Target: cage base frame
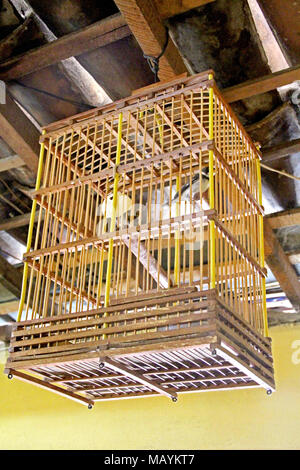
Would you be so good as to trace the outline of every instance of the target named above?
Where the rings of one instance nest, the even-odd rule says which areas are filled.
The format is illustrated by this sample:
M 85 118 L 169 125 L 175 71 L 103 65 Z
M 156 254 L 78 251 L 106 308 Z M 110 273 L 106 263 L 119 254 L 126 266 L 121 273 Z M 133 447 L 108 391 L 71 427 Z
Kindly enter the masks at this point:
M 118 344 L 114 342 L 99 340 L 96 346 L 90 347 L 86 343 L 86 349 L 74 351 L 61 351 L 51 355 L 34 353 L 42 350 L 32 350 L 32 356 L 13 356 L 17 343 L 11 348 L 5 372 L 26 381 L 82 403 L 90 407 L 97 401 L 165 395 L 176 401 L 177 394 L 206 391 L 228 390 L 246 388 L 265 388 L 269 394 L 275 390 L 273 363 L 271 349 L 271 339 L 263 337 L 226 305 L 216 294 L 216 290 L 206 291 L 206 296 L 190 288 L 190 294 L 201 298 L 204 314 L 211 319 L 196 327 L 172 329 L 165 331 L 158 331 L 156 337 L 151 336 L 147 339 L 139 339 L 139 335 L 132 335 L 130 342 Z M 15 332 L 31 327 L 33 320 L 16 324 Z M 40 338 L 47 327 L 39 326 L 38 330 Z M 125 298 L 120 305 L 124 308 Z M 168 299 L 167 292 L 163 296 Z

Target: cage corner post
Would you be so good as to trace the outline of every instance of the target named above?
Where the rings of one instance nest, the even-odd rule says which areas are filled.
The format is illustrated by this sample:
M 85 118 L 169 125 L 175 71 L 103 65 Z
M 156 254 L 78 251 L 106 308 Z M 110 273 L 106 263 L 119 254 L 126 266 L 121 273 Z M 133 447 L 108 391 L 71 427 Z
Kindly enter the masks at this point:
M 210 283 L 209 285 L 210 289 L 215 289 L 216 285 L 216 257 L 215 234 L 216 228 L 214 220 L 209 220 L 209 245 Z M 215 210 L 214 195 L 214 152 L 211 148 L 209 151 L 209 205 L 211 210 Z M 214 141 L 214 92 L 213 85 L 210 85 L 209 90 L 209 137 L 210 141 Z M 211 72 L 209 75 L 209 80 L 212 81 L 213 79 L 213 75 Z
M 118 183 L 119 181 L 118 166 L 120 163 L 121 154 L 122 138 L 123 113 L 120 111 L 118 119 L 117 144 L 116 153 L 115 178 L 114 177 L 113 191 L 112 210 L 110 226 L 110 232 L 114 231 L 116 223 L 117 210 L 118 198 Z M 106 276 L 105 293 L 104 308 L 108 307 L 110 298 L 110 290 L 112 270 L 113 254 L 113 238 L 109 238 L 109 243 L 107 267 Z M 106 339 L 106 336 L 104 332 L 102 339 Z M 107 327 L 106 323 L 104 323 L 103 328 Z M 104 313 L 104 318 L 106 315 Z
M 264 249 L 264 235 L 263 220 L 263 216 L 261 213 L 259 216 L 259 240 L 260 260 L 260 264 L 261 268 L 265 268 Z M 263 323 L 264 333 L 265 337 L 268 337 L 268 320 L 267 316 L 266 295 L 266 280 L 263 275 L 262 282 L 262 293 L 263 315 Z M 261 207 L 262 205 L 262 190 L 261 171 L 260 160 L 258 157 L 256 160 L 257 179 L 258 189 L 258 201 Z
M 25 300 L 26 295 L 28 272 L 28 261 L 25 261 L 24 263 L 22 284 L 20 301 L 17 319 L 17 323 L 21 321 Z M 28 233 L 27 237 L 26 254 L 30 251 L 32 240 L 33 231 L 35 219 L 37 201 L 34 197 L 32 204 Z M 42 141 L 40 147 L 39 161 L 38 166 L 36 182 L 35 191 L 39 190 L 42 176 L 45 147 L 44 141 Z M 45 136 L 46 130 L 42 130 L 42 136 Z

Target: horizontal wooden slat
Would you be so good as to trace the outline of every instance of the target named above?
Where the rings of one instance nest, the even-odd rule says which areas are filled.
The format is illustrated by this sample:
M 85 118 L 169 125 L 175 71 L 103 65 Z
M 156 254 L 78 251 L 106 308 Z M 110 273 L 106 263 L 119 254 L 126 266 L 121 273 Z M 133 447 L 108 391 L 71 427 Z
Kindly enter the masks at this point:
M 178 343 L 178 338 L 172 339 L 165 342 L 146 343 L 143 341 L 137 345 L 125 345 L 117 348 L 107 349 L 105 351 L 106 356 L 114 357 L 129 353 L 137 353 L 150 351 L 154 352 L 163 351 L 166 349 L 175 350 L 184 350 L 193 347 L 208 346 L 210 342 L 215 342 L 217 339 L 216 334 L 203 336 L 196 335 L 192 338 L 180 338 L 180 346 Z M 42 357 L 26 358 L 17 359 L 12 361 L 10 356 L 7 361 L 7 367 L 13 367 L 17 369 L 29 370 L 33 367 L 35 368 L 39 366 L 56 367 L 56 363 L 63 364 L 76 364 L 80 361 L 95 361 L 99 362 L 99 352 L 93 348 L 83 350 L 60 353 L 46 354 Z
M 207 140 L 183 148 L 179 148 L 169 152 L 159 154 L 149 158 L 146 158 L 126 164 L 127 163 L 118 165 L 118 175 L 127 175 L 131 172 L 136 172 L 144 168 L 151 168 L 152 164 L 157 164 L 170 161 L 171 159 L 175 161 L 184 156 L 189 155 L 191 151 L 198 152 L 208 150 L 213 148 L 213 140 Z M 84 174 L 76 179 L 72 179 L 52 186 L 44 187 L 32 192 L 32 197 L 35 198 L 46 194 L 50 194 L 75 188 L 84 184 L 88 184 L 92 182 L 99 182 L 99 181 L 114 177 L 115 170 L 111 167 L 92 174 Z M 48 147 L 47 141 L 44 146 Z
M 228 305 L 219 297 L 217 299 L 218 304 L 224 309 L 222 310 L 228 311 L 228 313 L 232 319 L 236 321 L 240 326 L 240 328 L 248 330 L 255 339 L 257 341 L 260 343 L 264 344 L 267 348 L 270 348 L 271 341 L 270 338 L 267 338 L 261 335 L 258 331 L 254 329 L 254 327 L 247 322 L 243 318 L 236 314 L 232 308 Z
M 265 356 L 261 354 L 256 352 L 250 347 L 248 342 L 243 339 L 237 332 L 227 326 L 223 323 L 217 322 L 218 329 L 221 333 L 228 343 L 228 340 L 232 342 L 235 346 L 235 349 L 237 352 L 240 347 L 244 355 L 246 355 L 253 367 L 256 366 L 255 369 L 258 369 L 268 376 L 271 380 L 273 376 L 273 368 L 269 361 L 265 360 Z M 239 347 L 238 349 L 237 344 Z
M 252 369 L 250 365 L 245 357 L 237 356 L 231 352 L 226 348 L 218 345 L 217 350 L 217 354 L 224 358 L 225 360 L 230 362 L 242 371 L 249 375 L 249 377 L 257 382 L 261 386 L 265 388 L 270 388 L 274 390 L 274 382 L 273 377 L 268 376 L 268 377 L 265 376 L 260 372 L 256 369 Z M 233 344 L 225 338 L 227 336 L 220 335 L 221 337 L 229 347 Z
M 199 302 L 194 302 L 190 304 L 177 305 L 172 307 L 168 307 L 168 310 L 164 309 L 154 309 L 149 311 L 141 310 L 138 312 L 132 312 L 127 314 L 115 315 L 111 315 L 100 318 L 94 318 L 90 320 L 72 321 L 68 321 L 68 317 L 63 323 L 59 322 L 50 326 L 41 326 L 38 328 L 30 328 L 22 330 L 14 330 L 12 336 L 15 338 L 26 336 L 38 335 L 48 333 L 62 332 L 68 329 L 68 331 L 79 328 L 89 328 L 94 326 L 118 322 L 121 322 L 129 320 L 134 320 L 136 321 L 157 316 L 157 317 L 185 312 L 192 312 L 192 311 L 205 309 L 211 304 L 208 302 L 203 301 Z
M 268 360 L 271 360 L 271 348 L 270 343 L 266 345 L 263 341 L 259 341 L 252 336 L 250 330 L 250 329 L 241 328 L 241 327 L 235 320 L 232 316 L 232 315 L 227 312 L 225 308 L 219 313 L 219 317 L 223 324 L 224 320 L 229 324 L 231 329 L 233 329 L 246 338 L 247 342 L 250 344 L 255 345 L 256 349 L 259 345 L 259 349 L 266 355 Z
M 177 288 L 158 291 L 155 293 L 145 302 L 142 295 L 137 296 L 134 302 L 131 297 L 129 304 L 123 303 L 119 305 L 113 305 L 83 312 L 69 313 L 67 315 L 61 315 L 53 317 L 40 318 L 18 322 L 17 327 L 19 329 L 29 325 L 33 325 L 45 323 L 48 324 L 55 323 L 62 320 L 63 321 L 73 319 L 96 316 L 100 314 L 117 312 L 120 313 L 129 310 L 141 308 L 145 309 L 150 306 L 156 306 L 178 301 L 186 301 L 190 299 L 195 299 L 205 297 L 212 299 L 215 295 L 215 291 L 214 289 L 199 291 L 195 291 L 193 287 L 189 286 L 184 288 Z M 165 295 L 167 291 L 169 295 Z
M 164 319 L 141 321 L 124 325 L 122 319 L 119 320 L 121 324 L 118 325 L 118 319 L 116 317 L 114 323 L 118 326 L 114 326 L 95 328 L 91 328 L 78 331 L 76 330 L 72 332 L 64 333 L 60 331 L 58 335 L 52 335 L 44 336 L 44 330 L 39 331 L 43 337 L 39 337 L 31 339 L 12 340 L 10 350 L 12 351 L 26 346 L 30 346 L 64 342 L 67 341 L 75 341 L 79 339 L 86 339 L 88 342 L 90 337 L 98 337 L 100 340 L 103 335 L 124 334 L 132 332 L 131 339 L 132 340 L 138 341 L 140 330 L 143 330 L 166 327 L 170 325 L 178 326 L 183 323 L 188 323 L 200 321 L 205 321 L 209 323 L 212 316 L 207 313 L 202 313 L 198 314 L 194 313 L 189 315 L 184 315 L 177 317 Z M 165 316 L 169 313 L 165 312 Z M 152 316 L 155 316 L 154 311 Z
M 147 239 L 150 234 L 152 237 L 167 233 L 169 235 L 178 231 L 178 223 L 181 223 L 180 231 L 184 231 L 185 227 L 189 226 L 191 220 L 193 223 L 193 228 L 202 227 L 205 225 L 204 224 L 208 225 L 207 219 L 214 214 L 214 210 L 205 210 L 207 211 L 195 212 L 189 214 L 162 220 L 149 226 L 149 224 L 144 224 L 140 226 L 135 226 L 101 234 L 97 236 L 90 237 L 40 249 L 31 251 L 24 254 L 23 257 L 26 260 L 30 260 L 51 254 L 63 253 L 65 251 L 72 251 L 76 250 L 78 252 L 91 246 L 96 246 L 103 242 L 109 242 L 109 240 L 124 240 L 131 235 L 131 239 L 138 238 L 141 240 Z
M 10 359 L 32 356 L 35 357 L 41 355 L 50 353 L 67 352 L 76 350 L 80 351 L 85 350 L 92 350 L 92 349 L 100 346 L 105 348 L 108 344 L 110 348 L 117 347 L 120 345 L 133 342 L 138 343 L 142 341 L 158 340 L 163 342 L 169 338 L 179 337 L 178 338 L 195 334 L 204 335 L 215 331 L 215 323 L 211 322 L 208 326 L 201 326 L 182 328 L 175 330 L 159 331 L 154 333 L 150 333 L 105 339 L 101 339 L 101 344 L 99 344 L 99 340 L 95 341 L 90 341 L 73 344 L 67 344 L 60 346 L 54 346 L 29 350 L 13 352 L 10 353 Z

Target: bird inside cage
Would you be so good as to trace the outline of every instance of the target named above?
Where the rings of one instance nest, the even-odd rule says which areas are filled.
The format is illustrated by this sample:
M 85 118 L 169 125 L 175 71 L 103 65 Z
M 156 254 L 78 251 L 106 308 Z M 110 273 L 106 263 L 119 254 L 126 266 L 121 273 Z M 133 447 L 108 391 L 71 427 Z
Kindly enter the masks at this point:
M 171 207 L 171 217 L 175 217 L 177 215 L 187 215 L 191 213 L 195 210 L 199 210 L 201 206 L 203 195 L 209 188 L 209 182 L 208 167 L 206 167 L 202 170 L 201 179 L 201 190 L 202 194 L 200 194 L 200 173 L 196 174 L 192 179 L 191 184 L 187 183 L 182 186 L 180 190 L 176 192 L 170 203 L 165 203 L 165 207 L 169 214 Z
M 188 215 L 195 211 L 199 211 L 207 203 L 203 200 L 203 194 L 208 190 L 209 184 L 208 166 L 202 169 L 201 178 L 201 195 L 200 192 L 200 173 L 196 174 L 191 181 L 185 184 L 177 192 L 175 183 L 171 189 L 171 199 L 170 196 L 170 191 L 167 186 L 162 190 L 158 188 L 154 191 L 151 191 L 151 200 L 149 200 L 149 187 L 145 188 L 142 198 L 137 194 L 134 202 L 129 195 L 118 192 L 117 197 L 115 214 L 116 218 L 116 229 L 122 227 L 124 228 L 129 225 L 136 225 L 149 223 L 167 219 L 181 215 Z M 113 211 L 113 191 L 107 197 L 100 205 L 97 212 L 97 216 L 100 216 L 102 221 L 98 226 L 97 234 L 99 234 L 110 229 L 110 222 Z M 103 228 L 103 220 L 106 215 L 106 226 Z M 149 203 L 151 205 L 149 212 Z M 150 214 L 150 221 L 148 219 Z

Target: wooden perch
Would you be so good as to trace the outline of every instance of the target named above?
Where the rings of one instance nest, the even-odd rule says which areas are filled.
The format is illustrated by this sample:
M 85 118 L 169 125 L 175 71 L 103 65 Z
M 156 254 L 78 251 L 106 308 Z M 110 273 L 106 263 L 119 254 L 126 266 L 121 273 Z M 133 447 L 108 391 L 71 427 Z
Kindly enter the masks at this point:
M 173 285 L 169 286 L 168 276 L 164 269 L 159 265 L 157 261 L 147 250 L 143 242 L 139 242 L 138 237 L 132 237 L 130 242 L 130 236 L 123 236 L 122 239 L 128 248 L 139 260 L 142 265 L 155 281 L 161 288 L 167 288 Z

